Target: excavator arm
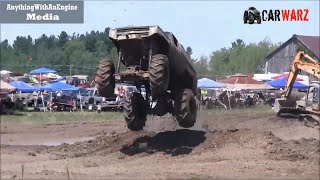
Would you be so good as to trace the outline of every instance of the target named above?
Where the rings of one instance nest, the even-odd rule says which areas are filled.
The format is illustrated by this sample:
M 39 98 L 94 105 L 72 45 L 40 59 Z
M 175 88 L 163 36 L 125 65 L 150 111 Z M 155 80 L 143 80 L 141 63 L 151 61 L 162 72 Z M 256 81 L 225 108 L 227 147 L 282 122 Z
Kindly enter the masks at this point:
M 274 110 L 277 114 L 279 116 L 283 113 L 298 114 L 302 114 L 307 111 L 303 108 L 300 103 L 299 105 L 295 99 L 291 99 L 290 97 L 293 85 L 297 77 L 301 70 L 306 72 L 316 77 L 320 78 L 320 63 L 306 54 L 302 51 L 301 51 L 296 54 L 296 55 L 291 65 L 289 73 L 287 82 L 286 83 L 284 91 L 282 93 L 283 97 L 281 98 L 276 98 L 274 106 Z
M 290 97 L 292 89 L 292 87 L 295 81 L 297 76 L 301 70 L 302 70 L 316 77 L 320 78 L 320 63 L 319 63 L 308 55 L 306 54 L 302 51 L 301 51 L 297 53 L 291 66 L 290 69 L 287 82 L 284 90 L 282 93 L 286 99 L 287 98 Z M 306 57 L 304 61 L 302 57 Z

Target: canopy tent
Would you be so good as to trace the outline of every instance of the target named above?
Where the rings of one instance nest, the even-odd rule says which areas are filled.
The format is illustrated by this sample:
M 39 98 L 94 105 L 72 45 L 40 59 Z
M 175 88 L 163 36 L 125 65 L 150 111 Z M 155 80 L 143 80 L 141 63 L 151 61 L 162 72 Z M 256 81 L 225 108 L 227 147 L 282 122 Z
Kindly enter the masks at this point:
M 252 77 L 247 75 L 241 74 L 237 73 L 239 74 L 232 75 L 223 79 L 218 82 L 223 83 L 226 85 L 227 89 L 236 89 L 253 90 L 258 90 L 269 89 L 273 89 L 273 87 L 253 79 Z
M 277 75 L 272 77 L 272 79 L 277 79 L 284 78 L 282 77 L 288 78 L 288 75 L 290 74 L 280 74 L 282 75 Z M 296 81 L 303 81 L 303 79 L 302 78 L 296 77 Z
M 27 92 L 31 92 L 38 91 L 39 89 L 38 87 L 34 87 L 22 81 L 14 81 L 9 84 L 14 87 L 15 87 L 17 91 L 21 91 L 22 93 Z
M 58 71 L 51 69 L 42 67 L 42 68 L 37 69 L 30 71 L 30 74 L 40 74 L 40 78 L 39 81 L 40 79 L 40 84 L 42 84 L 41 80 L 42 81 L 43 80 L 41 76 L 42 74 L 55 73 Z
M 16 88 L 9 84 L 1 80 L 0 83 L 0 94 L 6 94 L 11 92 L 15 90 Z
M 284 77 L 282 78 L 270 81 L 265 84 L 267 84 L 275 88 L 285 88 L 285 86 L 287 82 L 287 79 L 289 79 Z M 295 81 L 293 85 L 293 88 L 302 89 L 307 89 L 308 87 L 308 86 L 297 81 Z
M 51 69 L 42 67 L 42 68 L 37 69 L 30 71 L 30 74 L 46 74 L 51 73 L 55 73 L 58 71 Z
M 75 87 L 65 83 L 59 82 L 56 82 L 40 87 L 40 90 L 55 91 L 77 91 L 80 89 L 77 87 Z
M 273 89 L 273 87 L 267 84 L 226 84 L 227 89 L 231 89 L 235 90 L 233 89 L 242 90 L 262 90 Z
M 197 87 L 201 89 L 208 88 L 223 88 L 227 86 L 221 83 L 219 83 L 213 80 L 206 78 L 201 78 L 203 79 L 199 79 L 197 85 Z

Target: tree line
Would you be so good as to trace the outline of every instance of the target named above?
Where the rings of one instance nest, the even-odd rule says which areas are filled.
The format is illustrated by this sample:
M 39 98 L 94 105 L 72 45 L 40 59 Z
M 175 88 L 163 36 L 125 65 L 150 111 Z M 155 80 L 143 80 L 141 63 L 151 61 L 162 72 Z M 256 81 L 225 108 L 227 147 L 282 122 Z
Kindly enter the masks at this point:
M 44 34 L 38 38 L 34 39 L 30 36 L 25 37 L 21 36 L 16 37 L 16 38 L 11 46 L 6 39 L 0 43 L 1 49 L 0 53 L 1 57 L 1 69 L 7 68 L 12 71 L 23 72 L 27 72 L 31 70 L 31 68 L 46 66 L 47 67 L 55 67 L 56 70 L 65 75 L 70 73 L 69 65 L 73 65 L 70 67 L 86 68 L 90 71 L 94 71 L 95 67 L 102 58 L 109 57 L 115 61 L 117 58 L 117 50 L 110 39 L 108 38 L 109 32 L 109 28 L 106 28 L 104 32 L 94 31 L 88 32 L 84 34 L 74 34 L 70 35 L 63 31 L 57 36 L 52 35 L 48 36 Z
M 210 77 L 214 79 L 233 74 L 238 73 L 248 74 L 257 73 L 264 73 L 265 61 L 265 57 L 274 50 L 282 44 L 280 43 L 275 44 L 266 38 L 258 43 L 252 43 L 246 44 L 242 39 L 237 39 L 231 43 L 231 47 L 228 48 L 224 47 L 218 50 L 212 52 L 208 57 L 202 56 L 198 59 L 193 59 L 194 65 L 196 69 L 198 77 Z M 192 53 L 192 49 L 188 47 L 187 52 L 190 56 Z
M 109 57 L 115 62 L 117 59 L 117 49 L 108 37 L 110 28 L 107 28 L 103 31 L 93 31 L 82 34 L 74 34 L 70 35 L 63 31 L 57 36 L 52 35 L 48 36 L 44 34 L 38 38 L 34 39 L 30 36 L 25 37 L 20 35 L 16 38 L 11 46 L 6 39 L 0 43 L 1 68 L 24 73 L 29 71 L 34 67 L 54 67 L 60 73 L 64 75 L 68 75 L 73 67 L 87 69 L 87 73 L 91 75 L 95 73 L 95 68 L 100 60 L 105 57 Z M 236 73 L 259 73 L 263 72 L 264 64 L 264 58 L 281 44 L 273 44 L 269 39 L 265 39 L 257 43 L 252 43 L 246 44 L 242 39 L 238 39 L 233 42 L 229 48 L 225 47 L 212 52 L 208 57 L 204 56 L 197 59 L 192 58 L 193 63 L 199 77 L 208 77 L 215 78 Z M 187 46 L 186 50 L 189 56 L 192 57 L 192 48 Z

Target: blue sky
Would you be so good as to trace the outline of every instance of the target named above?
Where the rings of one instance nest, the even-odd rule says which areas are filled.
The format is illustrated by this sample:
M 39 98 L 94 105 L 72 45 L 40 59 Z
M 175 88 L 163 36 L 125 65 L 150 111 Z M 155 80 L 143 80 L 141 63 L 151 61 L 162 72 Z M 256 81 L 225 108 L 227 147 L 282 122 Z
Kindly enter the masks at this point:
M 258 42 L 267 37 L 273 42 L 283 42 L 290 38 L 293 34 L 306 35 L 315 35 L 319 36 L 319 1 L 308 1 L 305 0 L 301 1 L 172 1 L 85 1 L 85 20 L 84 24 L 1 24 L 1 40 L 8 39 L 11 44 L 17 36 L 24 36 L 31 35 L 34 39 L 40 36 L 44 33 L 48 35 L 57 35 L 63 30 L 70 34 L 74 32 L 79 33 L 85 33 L 86 31 L 97 30 L 102 31 L 107 27 L 113 28 L 122 26 L 133 25 L 159 25 L 164 30 L 173 32 L 184 47 L 191 46 L 193 50 L 193 57 L 198 59 L 201 55 L 208 56 L 215 50 L 225 47 L 230 47 L 232 41 L 239 38 L 244 40 L 247 43 Z M 309 9 L 309 22 L 263 22 L 259 25 L 251 25 L 243 24 L 243 12 L 250 6 L 254 6 L 259 10 L 268 9 Z

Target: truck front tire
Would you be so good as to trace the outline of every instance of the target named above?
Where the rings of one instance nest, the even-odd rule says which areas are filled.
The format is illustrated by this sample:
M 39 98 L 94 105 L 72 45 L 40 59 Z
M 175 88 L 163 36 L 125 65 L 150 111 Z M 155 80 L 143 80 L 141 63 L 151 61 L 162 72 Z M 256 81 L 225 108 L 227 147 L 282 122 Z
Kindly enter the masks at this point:
M 261 16 L 259 15 L 257 15 L 256 18 L 258 24 L 261 24 Z
M 95 82 L 99 95 L 105 97 L 109 97 L 113 96 L 114 92 L 115 84 L 115 77 L 114 79 L 115 68 L 113 63 L 111 59 L 107 58 L 102 60 L 101 60 L 97 68 L 96 76 L 95 78 Z
M 185 128 L 189 128 L 195 125 L 197 114 L 197 105 L 196 100 L 193 93 L 191 89 L 184 89 L 184 90 L 177 94 L 174 104 L 175 104 L 176 118 L 180 126 Z
M 154 100 L 159 98 L 166 93 L 168 87 L 169 81 L 169 74 L 168 57 L 165 55 L 161 54 L 157 54 L 153 56 L 152 57 L 149 68 L 150 79 L 151 95 Z
M 123 106 L 125 114 L 125 118 L 127 125 L 128 128 L 133 131 L 138 131 L 142 130 L 145 125 L 145 124 L 147 117 L 147 106 L 146 102 L 140 93 L 134 92 L 131 96 L 126 98 L 124 106 Z

